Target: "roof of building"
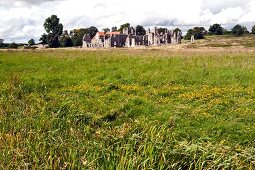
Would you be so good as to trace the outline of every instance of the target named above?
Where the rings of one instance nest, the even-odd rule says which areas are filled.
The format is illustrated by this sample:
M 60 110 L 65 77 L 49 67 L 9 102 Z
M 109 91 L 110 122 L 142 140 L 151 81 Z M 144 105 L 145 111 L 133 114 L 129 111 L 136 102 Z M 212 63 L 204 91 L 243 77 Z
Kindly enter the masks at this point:
M 122 32 L 118 32 L 116 31 L 114 32 L 110 32 L 104 33 L 105 32 L 100 32 L 96 33 L 100 36 L 109 35 L 118 35 Z
M 96 33 L 100 35 L 98 36 L 104 36 L 106 34 L 103 32 L 100 32 Z
M 118 35 L 122 32 L 118 32 L 117 31 L 113 32 L 109 32 L 105 34 L 115 35 Z

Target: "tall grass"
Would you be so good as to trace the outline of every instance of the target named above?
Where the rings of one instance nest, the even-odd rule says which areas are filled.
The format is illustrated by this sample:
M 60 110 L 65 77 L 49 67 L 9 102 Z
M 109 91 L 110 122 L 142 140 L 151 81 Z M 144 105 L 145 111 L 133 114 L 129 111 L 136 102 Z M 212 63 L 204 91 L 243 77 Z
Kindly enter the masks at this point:
M 61 168 L 68 169 L 137 169 L 230 169 L 254 169 L 254 165 L 255 149 L 238 145 L 231 147 L 224 145 L 224 141 L 210 143 L 202 140 L 194 141 L 180 141 L 175 138 L 172 129 L 171 124 L 167 123 L 151 122 L 149 124 L 147 119 L 141 119 L 138 121 L 130 121 L 122 125 L 111 128 L 99 129 L 93 133 L 80 135 L 82 133 L 74 129 L 69 129 L 69 133 L 65 134 L 58 132 L 59 130 L 44 132 L 29 132 L 25 135 L 21 133 L 3 136 L 6 147 L 1 148 L 1 167 L 9 169 L 27 168 L 32 169 L 57 169 Z
M 253 53 L 234 53 L 230 51 L 212 51 L 208 53 L 202 51 L 180 52 L 154 49 L 156 50 L 123 50 L 81 51 L 17 51 L 0 52 L 0 169 L 168 169 L 255 169 L 255 133 L 254 129 L 255 97 L 255 57 Z

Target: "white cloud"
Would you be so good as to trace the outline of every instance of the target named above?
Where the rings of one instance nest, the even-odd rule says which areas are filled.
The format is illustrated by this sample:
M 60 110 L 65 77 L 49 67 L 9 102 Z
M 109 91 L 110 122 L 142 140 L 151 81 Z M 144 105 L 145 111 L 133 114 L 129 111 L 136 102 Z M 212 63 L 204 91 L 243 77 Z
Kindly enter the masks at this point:
M 206 21 L 211 24 L 216 23 L 225 24 L 234 22 L 238 22 L 238 21 L 242 16 L 244 12 L 243 11 L 240 7 L 235 7 L 237 8 L 229 8 L 223 9 L 220 13 L 214 14 L 209 10 L 208 9 L 202 12 L 201 18 L 205 20 Z
M 202 9 L 208 9 L 214 14 L 220 13 L 223 10 L 229 8 L 236 8 L 238 7 L 242 9 L 247 9 L 249 7 L 249 3 L 253 0 L 203 0 L 202 5 Z
M 255 0 L 194 0 L 190 1 L 184 0 L 160 0 L 151 2 L 147 0 L 131 0 L 127 1 L 121 0 L 108 0 L 110 1 L 100 0 L 87 1 L 81 0 L 46 0 L 42 1 L 34 0 L 6 0 L 1 0 L 0 3 L 0 38 L 4 38 L 6 42 L 16 41 L 19 42 L 26 42 L 32 38 L 38 40 L 40 36 L 44 31 L 43 24 L 45 19 L 55 13 L 60 19 L 64 26 L 64 29 L 71 29 L 83 27 L 88 27 L 92 25 L 96 26 L 99 28 L 118 26 L 129 21 L 133 26 L 138 24 L 146 26 L 166 26 L 171 28 L 180 27 L 185 30 L 194 26 L 203 26 L 207 28 L 214 23 L 220 23 L 227 27 L 236 23 L 242 24 L 255 22 Z

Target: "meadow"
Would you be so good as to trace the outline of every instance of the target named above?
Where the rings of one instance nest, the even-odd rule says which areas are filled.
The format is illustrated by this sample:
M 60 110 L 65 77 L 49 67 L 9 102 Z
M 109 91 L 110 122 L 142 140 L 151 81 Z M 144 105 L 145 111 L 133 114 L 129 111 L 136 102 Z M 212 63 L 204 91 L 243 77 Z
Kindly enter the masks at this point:
M 175 50 L 158 48 L 142 49 L 70 50 L 22 50 L 0 51 L 0 169 L 255 169 L 255 49 L 246 47 L 247 49 L 226 48 L 188 49 Z

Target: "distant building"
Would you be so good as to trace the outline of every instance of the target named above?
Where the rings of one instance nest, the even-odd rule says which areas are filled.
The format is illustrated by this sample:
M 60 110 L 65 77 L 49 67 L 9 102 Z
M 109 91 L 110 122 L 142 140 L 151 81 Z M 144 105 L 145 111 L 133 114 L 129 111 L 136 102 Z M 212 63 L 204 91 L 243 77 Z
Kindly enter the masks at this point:
M 31 46 L 39 49 L 44 49 L 49 48 L 49 45 L 48 44 L 42 45 L 44 44 L 38 44 Z
M 181 32 L 175 32 L 171 30 L 165 29 L 164 33 L 159 33 L 159 31 L 156 27 L 153 31 L 148 30 L 144 36 L 140 36 L 136 35 L 136 30 L 132 27 L 127 27 L 123 29 L 122 33 L 117 31 L 104 33 L 105 32 L 97 32 L 97 34 L 92 38 L 87 34 L 84 35 L 83 40 L 83 48 L 99 48 L 120 47 L 132 47 L 144 45 L 145 46 L 159 46 L 165 44 L 174 44 L 181 43 Z

